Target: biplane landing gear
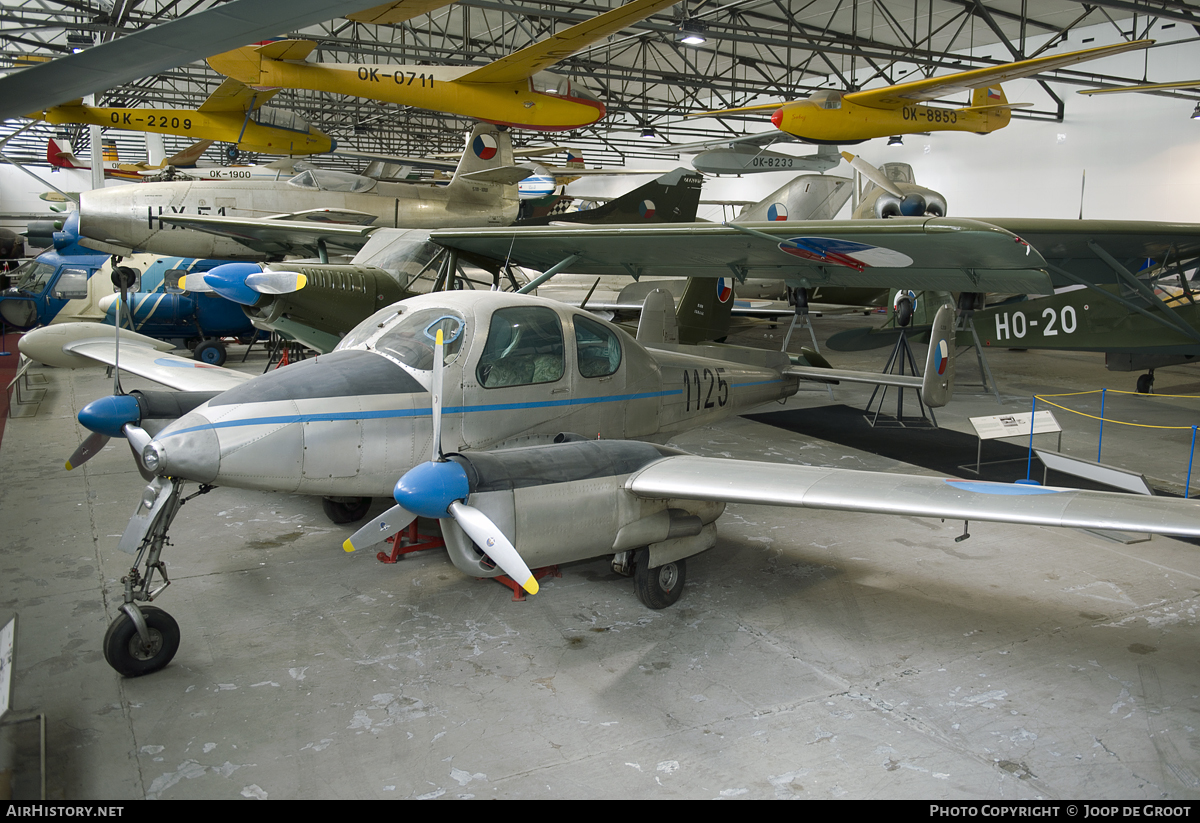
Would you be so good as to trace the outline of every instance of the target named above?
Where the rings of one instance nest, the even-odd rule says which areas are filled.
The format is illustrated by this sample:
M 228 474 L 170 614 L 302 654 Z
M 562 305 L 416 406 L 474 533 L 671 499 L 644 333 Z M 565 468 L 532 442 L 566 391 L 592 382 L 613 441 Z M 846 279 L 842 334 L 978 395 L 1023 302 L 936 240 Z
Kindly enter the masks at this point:
M 124 600 L 117 617 L 110 625 L 104 637 L 103 647 L 105 659 L 114 670 L 126 677 L 137 677 L 162 669 L 172 660 L 180 645 L 180 629 L 174 618 L 160 608 L 148 605 L 171 584 L 160 555 L 167 544 L 168 531 L 185 499 L 182 498 L 183 479 L 159 477 L 154 479 L 146 489 L 140 504 L 122 538 L 121 548 L 136 549 L 136 560 L 123 580 Z M 193 497 L 211 490 L 212 486 L 202 485 Z M 156 572 L 161 578 L 161 585 L 153 583 Z
M 638 599 L 649 609 L 662 609 L 675 604 L 681 595 L 686 581 L 686 564 L 684 558 L 655 568 L 649 568 L 649 549 L 638 549 L 634 556 L 634 581 Z
M 1147 373 L 1138 377 L 1136 385 L 1137 394 L 1148 394 L 1153 393 L 1154 377 L 1154 373 L 1152 369 Z

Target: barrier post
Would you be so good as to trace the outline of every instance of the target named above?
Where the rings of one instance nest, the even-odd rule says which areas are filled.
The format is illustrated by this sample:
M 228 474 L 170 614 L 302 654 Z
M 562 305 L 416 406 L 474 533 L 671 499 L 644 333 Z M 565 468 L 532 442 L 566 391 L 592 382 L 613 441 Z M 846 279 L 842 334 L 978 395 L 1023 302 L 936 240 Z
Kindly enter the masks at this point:
M 1103 430 L 1104 422 L 1104 412 L 1106 389 L 1105 387 L 1102 392 L 1100 415 L 1100 431 L 1098 441 L 1098 445 L 1096 462 L 1099 464 L 1102 445 Z
M 1197 425 L 1192 425 L 1192 438 L 1191 447 L 1189 455 L 1189 463 L 1187 477 L 1185 483 L 1185 492 L 1184 499 L 1190 498 L 1190 479 L 1192 471 L 1197 429 Z
M 1033 440 L 1034 424 L 1036 416 L 1036 394 L 1032 399 L 1030 427 L 1031 428 L 1028 455 L 1027 458 L 1027 481 L 1031 479 L 1031 465 L 1033 450 Z

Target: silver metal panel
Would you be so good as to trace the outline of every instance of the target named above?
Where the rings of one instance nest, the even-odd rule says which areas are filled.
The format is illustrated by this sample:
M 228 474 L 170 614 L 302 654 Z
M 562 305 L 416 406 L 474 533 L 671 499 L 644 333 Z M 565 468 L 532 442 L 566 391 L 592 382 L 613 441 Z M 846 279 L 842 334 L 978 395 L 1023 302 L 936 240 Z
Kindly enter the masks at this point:
M 653 498 L 682 497 L 850 511 L 1085 528 L 1095 528 L 1194 536 L 1200 536 L 1200 500 L 1153 498 L 1111 493 L 1049 488 L 803 466 L 682 456 L 665 458 L 631 477 L 625 487 L 633 493 Z

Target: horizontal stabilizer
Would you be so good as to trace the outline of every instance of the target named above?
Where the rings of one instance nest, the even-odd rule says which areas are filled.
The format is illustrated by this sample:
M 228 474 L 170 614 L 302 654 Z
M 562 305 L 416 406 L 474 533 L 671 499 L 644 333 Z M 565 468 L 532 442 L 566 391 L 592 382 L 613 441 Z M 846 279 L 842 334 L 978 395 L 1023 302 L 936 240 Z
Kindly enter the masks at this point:
M 457 176 L 461 179 L 491 183 L 502 185 L 514 185 L 534 173 L 532 169 L 516 166 L 505 166 L 463 173 Z

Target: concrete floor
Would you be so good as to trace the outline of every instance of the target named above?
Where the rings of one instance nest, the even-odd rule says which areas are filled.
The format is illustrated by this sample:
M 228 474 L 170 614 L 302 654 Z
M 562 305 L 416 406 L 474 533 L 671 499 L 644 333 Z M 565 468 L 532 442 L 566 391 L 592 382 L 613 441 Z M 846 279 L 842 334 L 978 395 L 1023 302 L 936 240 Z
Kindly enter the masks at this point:
M 186 504 L 165 557 L 174 585 L 157 601 L 180 621 L 184 640 L 172 665 L 149 677 L 122 680 L 103 661 L 100 641 L 119 604 L 128 558 L 114 549 L 143 486 L 123 443 L 116 442 L 80 470 L 66 474 L 61 463 L 82 438 L 73 416 L 83 404 L 110 391 L 103 374 L 46 370 L 49 389 L 35 418 L 11 420 L 0 448 L 0 610 L 20 613 L 14 705 L 49 717 L 48 796 L 61 799 L 210 798 L 1200 798 L 1200 555 L 1194 545 L 1165 537 L 1127 546 L 1077 531 L 971 523 L 972 539 L 955 544 L 962 523 L 730 505 L 715 549 L 688 562 L 688 587 L 676 607 L 651 612 L 604 559 L 570 565 L 523 604 L 496 583 L 465 578 L 437 551 L 382 566 L 369 551 L 346 556 L 339 545 L 352 529 L 329 524 L 315 499 L 221 489 Z M 938 413 L 943 427 L 969 432 L 968 416 L 1027 410 L 1029 393 L 1132 386 L 1135 376 L 1105 373 L 1099 355 L 996 351 L 990 354 L 1006 403 L 966 394 Z M 923 473 L 911 466 L 741 418 L 674 440 L 695 453 Z M 1191 432 L 1111 427 L 1106 433 L 1104 460 L 1182 485 Z M 36 735 L 28 725 L 0 729 L 0 750 L 17 798 L 36 797 Z M 1108 406 L 1109 415 L 1170 426 L 1194 423 L 1196 401 L 1134 398 Z M 1065 450 L 1094 455 L 1096 423 L 1063 414 Z M 1200 394 L 1200 370 L 1160 370 L 1157 390 Z M 831 356 L 837 365 L 878 369 L 887 352 Z M 837 402 L 863 407 L 865 392 L 838 386 Z M 821 321 L 821 335 L 873 319 Z M 796 408 L 828 402 L 820 391 L 789 401 Z

